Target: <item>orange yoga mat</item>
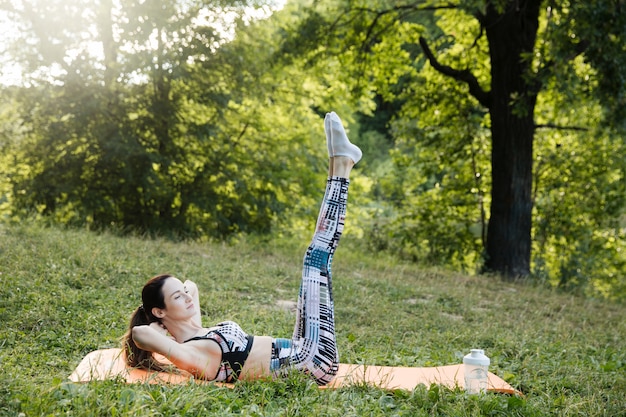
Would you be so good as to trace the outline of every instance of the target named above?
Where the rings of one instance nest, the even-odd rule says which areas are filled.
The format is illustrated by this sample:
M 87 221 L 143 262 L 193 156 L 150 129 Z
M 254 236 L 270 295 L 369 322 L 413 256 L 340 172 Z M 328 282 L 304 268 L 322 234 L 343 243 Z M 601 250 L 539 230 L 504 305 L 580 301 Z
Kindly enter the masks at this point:
M 464 383 L 463 365 L 454 365 L 434 367 L 400 367 L 364 365 L 340 364 L 338 374 L 328 388 L 335 388 L 364 383 L 386 389 L 399 389 L 412 390 L 418 385 L 423 384 L 427 386 L 438 384 L 452 388 L 463 387 Z M 74 382 L 84 382 L 116 378 L 120 378 L 130 383 L 168 383 L 177 384 L 194 382 L 202 384 L 210 382 L 193 378 L 189 373 L 182 371 L 174 373 L 149 371 L 127 367 L 120 348 L 112 348 L 93 351 L 86 356 L 68 378 Z M 489 371 L 488 380 L 488 391 L 510 394 L 522 394 L 502 379 Z M 163 358 L 159 358 L 164 363 L 168 362 Z

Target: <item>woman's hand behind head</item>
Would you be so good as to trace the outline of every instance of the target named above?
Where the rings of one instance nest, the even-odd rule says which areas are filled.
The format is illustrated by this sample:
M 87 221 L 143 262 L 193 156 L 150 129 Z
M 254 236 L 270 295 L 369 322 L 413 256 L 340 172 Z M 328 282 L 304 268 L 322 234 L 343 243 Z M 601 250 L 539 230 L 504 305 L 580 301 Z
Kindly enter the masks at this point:
M 163 335 L 168 336 L 168 332 L 167 329 L 162 323 L 158 322 L 152 322 L 149 326 L 158 332 Z

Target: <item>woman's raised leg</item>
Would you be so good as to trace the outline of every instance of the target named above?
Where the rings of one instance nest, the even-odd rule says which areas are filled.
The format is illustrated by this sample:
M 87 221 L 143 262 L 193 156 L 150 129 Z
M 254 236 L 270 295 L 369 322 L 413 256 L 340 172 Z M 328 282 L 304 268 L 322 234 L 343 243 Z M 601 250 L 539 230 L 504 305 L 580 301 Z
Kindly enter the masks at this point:
M 359 148 L 349 142 L 340 120 L 335 113 L 329 113 L 326 118 L 325 125 L 330 159 L 329 178 L 312 240 L 304 256 L 301 283 L 297 308 L 297 316 L 292 340 L 275 338 L 271 366 L 275 374 L 280 375 L 292 369 L 302 370 L 313 377 L 319 385 L 328 384 L 336 374 L 338 369 L 339 359 L 335 335 L 331 269 L 332 260 L 343 231 L 347 202 L 350 172 L 353 166 L 362 157 Z

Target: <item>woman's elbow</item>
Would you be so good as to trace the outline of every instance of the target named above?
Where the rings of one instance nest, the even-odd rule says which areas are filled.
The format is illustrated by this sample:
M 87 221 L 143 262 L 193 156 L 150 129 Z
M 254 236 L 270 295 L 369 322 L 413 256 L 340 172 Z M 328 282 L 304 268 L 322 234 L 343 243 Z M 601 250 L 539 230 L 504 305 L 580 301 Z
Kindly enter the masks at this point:
M 148 326 L 143 325 L 132 327 L 131 334 L 132 338 L 135 343 L 138 347 L 143 348 L 148 340 L 151 329 Z

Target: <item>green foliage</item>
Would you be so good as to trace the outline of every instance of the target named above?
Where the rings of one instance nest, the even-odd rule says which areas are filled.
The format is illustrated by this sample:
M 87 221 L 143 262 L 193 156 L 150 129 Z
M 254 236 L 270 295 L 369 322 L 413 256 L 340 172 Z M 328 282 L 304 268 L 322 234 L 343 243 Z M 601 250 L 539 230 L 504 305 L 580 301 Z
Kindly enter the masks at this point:
M 369 237 L 368 245 L 375 250 L 386 249 L 419 263 L 441 265 L 468 272 L 481 269 L 491 200 L 490 121 L 485 109 L 469 96 L 467 86 L 443 76 L 426 63 L 417 39 L 424 34 L 442 64 L 471 71 L 484 91 L 490 88 L 489 44 L 475 16 L 485 13 L 488 1 L 400 3 L 386 0 L 294 1 L 268 19 L 252 21 L 243 14 L 244 7 L 264 7 L 264 1 L 180 1 L 115 3 L 106 0 L 68 5 L 53 1 L 15 2 L 0 6 L 24 26 L 19 48 L 7 49 L 28 72 L 25 86 L 2 89 L 7 100 L 0 107 L 0 211 L 4 219 L 18 221 L 40 217 L 64 224 L 102 229 L 133 230 L 164 235 L 226 238 L 242 233 L 267 233 L 275 229 L 287 235 L 306 229 L 325 165 L 321 116 L 330 109 L 340 112 L 350 135 L 367 154 L 356 169 L 367 174 L 354 181 L 356 207 L 351 215 L 359 224 L 349 233 Z M 528 83 L 540 91 L 535 112 L 532 273 L 536 279 L 564 289 L 612 298 L 626 298 L 624 128 L 624 15 L 613 0 L 551 4 L 543 12 L 535 51 L 520 58 L 531 61 Z M 89 44 L 101 46 L 105 56 L 94 55 Z M 489 2 L 503 12 L 509 1 Z M 509 98 L 520 103 L 519 94 Z
M 626 17 L 621 2 L 609 0 L 594 0 L 585 2 L 565 1 L 550 6 L 546 17 L 546 39 L 550 43 L 549 58 L 554 60 L 554 66 L 559 75 L 568 70 L 564 64 L 571 60 L 573 55 L 582 52 L 585 62 L 593 68 L 597 74 L 588 87 L 587 94 L 594 96 L 601 102 L 605 112 L 604 116 L 609 123 L 616 125 L 623 129 L 626 116 L 626 94 L 625 90 L 626 80 L 625 72 L 626 68 L 626 45 L 624 41 L 626 37 Z
M 486 112 L 466 94 L 466 87 L 451 80 L 427 66 L 421 66 L 420 75 L 404 79 L 403 88 L 397 96 L 403 105 L 391 124 L 396 146 L 392 153 L 393 168 L 381 180 L 384 201 L 393 202 L 391 216 L 384 227 L 391 238 L 386 240 L 393 250 L 426 264 L 445 264 L 461 270 L 474 271 L 481 263 L 480 253 L 484 244 L 486 229 L 486 212 L 488 208 L 490 181 L 488 118 Z M 454 55 L 460 47 L 442 37 L 440 44 L 444 51 L 441 60 L 460 59 Z M 467 53 L 462 59 L 469 61 L 453 65 L 478 67 L 477 58 Z M 454 26 L 458 34 L 462 31 L 472 32 L 472 26 L 465 26 L 456 19 Z
M 550 281 L 553 285 L 572 290 L 584 291 L 591 295 L 620 298 L 624 296 L 624 282 L 621 278 L 625 272 L 623 211 L 626 203 L 625 162 L 623 157 L 626 144 L 612 128 L 600 126 L 602 110 L 594 101 L 579 100 L 576 108 L 566 105 L 573 96 L 556 93 L 560 90 L 556 87 L 554 92 L 540 99 L 537 118 L 540 122 L 550 120 L 562 126 L 599 126 L 595 129 L 571 130 L 549 130 L 540 129 L 537 133 L 537 162 L 535 168 L 535 215 L 534 241 L 536 246 L 535 271 L 537 278 Z
M 288 337 L 293 329 L 294 314 L 280 307 L 280 300 L 295 300 L 298 289 L 301 256 L 307 242 L 280 237 L 256 242 L 245 238 L 234 244 L 178 242 L 160 239 L 150 240 L 133 236 L 121 237 L 71 229 L 47 228 L 26 224 L 0 227 L 0 321 L 0 415 L 146 416 L 151 415 L 227 415 L 430 416 L 434 415 L 477 416 L 502 415 L 535 416 L 556 415 L 621 416 L 626 398 L 626 311 L 623 304 L 593 300 L 531 286 L 499 282 L 495 277 L 477 277 L 423 269 L 386 255 L 364 252 L 361 242 L 353 237 L 343 240 L 333 265 L 336 316 L 341 358 L 343 362 L 400 366 L 434 366 L 458 363 L 469 348 L 483 347 L 492 360 L 491 370 L 525 394 L 521 397 L 500 395 L 466 396 L 461 390 L 419 386 L 413 391 L 387 391 L 360 385 L 334 390 L 322 390 L 297 374 L 285 380 L 238 383 L 234 389 L 210 385 L 129 385 L 117 380 L 75 384 L 66 379 L 83 357 L 92 350 L 118 346 L 127 326 L 130 312 L 140 303 L 140 288 L 149 276 L 166 271 L 198 282 L 205 325 L 233 318 L 252 333 Z
M 442 2 L 399 4 L 382 1 L 373 2 L 339 1 L 325 15 L 320 5 L 314 18 L 304 24 L 310 26 L 325 16 L 331 30 L 322 37 L 328 55 L 341 53 L 346 65 L 343 71 L 364 85 L 363 94 L 376 96 L 374 115 L 394 108 L 382 133 L 390 138 L 392 165 L 381 163 L 373 189 L 378 203 L 369 232 L 371 248 L 389 250 L 419 262 L 449 266 L 464 271 L 477 271 L 482 264 L 491 198 L 491 122 L 484 108 L 469 96 L 467 86 L 442 75 L 425 63 L 415 36 L 425 33 L 441 64 L 460 70 L 469 70 L 486 92 L 491 88 L 489 47 L 476 15 L 485 12 L 486 2 L 465 2 L 457 8 Z M 532 271 L 535 278 L 559 287 L 604 297 L 625 298 L 624 215 L 626 204 L 622 108 L 617 109 L 624 93 L 623 64 L 622 15 L 613 1 L 599 1 L 588 3 L 560 3 L 543 10 L 535 52 L 520 58 L 531 60 L 530 71 L 526 76 L 527 85 L 540 92 L 535 110 L 534 175 L 532 202 L 534 206 Z M 510 4 L 504 0 L 493 7 L 503 13 Z M 521 102 L 519 94 L 510 97 L 511 103 Z
M 25 216 L 33 212 L 64 224 L 136 230 L 161 234 L 223 237 L 242 232 L 268 232 L 285 210 L 294 208 L 301 196 L 305 204 L 313 184 L 312 173 L 320 169 L 324 147 L 321 119 L 310 109 L 319 104 L 314 100 L 315 82 L 308 93 L 299 85 L 305 76 L 289 68 L 271 67 L 273 49 L 269 45 L 276 28 L 269 23 L 263 28 L 240 21 L 237 39 L 218 48 L 221 41 L 214 27 L 198 21 L 198 16 L 209 13 L 207 19 L 224 23 L 219 7 L 242 13 L 243 2 L 225 2 L 208 11 L 202 4 L 167 2 L 155 8 L 152 2 L 130 3 L 118 10 L 119 40 L 97 39 L 114 50 L 109 67 L 101 70 L 93 63 L 75 59 L 66 74 L 58 75 L 56 83 L 46 82 L 34 88 L 16 91 L 28 133 L 13 155 L 19 163 L 3 167 L 9 178 L 10 216 Z
M 475 271 L 481 260 L 475 255 L 480 253 L 485 236 L 485 211 L 489 201 L 487 193 L 490 178 L 488 136 L 483 126 L 485 115 L 480 112 L 471 101 L 457 103 L 456 108 L 443 106 L 424 112 L 422 106 L 411 108 L 404 106 L 402 116 L 393 123 L 396 139 L 396 147 L 392 153 L 394 168 L 381 180 L 382 200 L 392 203 L 389 217 L 378 218 L 388 223 L 382 225 L 392 239 L 383 239 L 394 251 L 408 256 L 416 261 L 431 264 L 445 264 L 464 270 Z M 441 84 L 432 83 L 433 88 L 421 88 L 419 98 L 443 96 Z

